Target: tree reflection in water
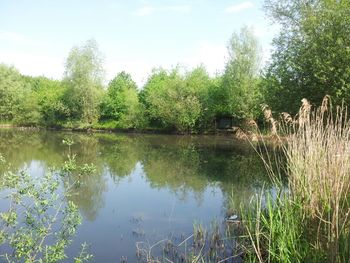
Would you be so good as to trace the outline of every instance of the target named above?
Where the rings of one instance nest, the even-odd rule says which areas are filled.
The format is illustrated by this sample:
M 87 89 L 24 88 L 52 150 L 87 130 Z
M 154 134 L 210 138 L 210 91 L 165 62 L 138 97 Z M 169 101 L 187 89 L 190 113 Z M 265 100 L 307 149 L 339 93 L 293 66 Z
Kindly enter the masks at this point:
M 0 130 L 0 152 L 11 164 L 11 169 L 18 171 L 33 160 L 39 160 L 41 164 L 47 167 L 58 166 L 63 163 L 68 152 L 67 147 L 61 143 L 63 139 L 68 138 L 75 141 L 70 150 L 77 155 L 77 164 L 92 163 L 96 166 L 96 172 L 92 175 L 80 177 L 81 183 L 74 196 L 70 197 L 88 220 L 93 221 L 97 217 L 99 210 L 105 205 L 104 194 L 108 189 L 108 180 L 111 179 L 116 185 L 124 178 L 131 176 L 134 172 L 136 166 L 139 162 L 145 176 L 145 180 L 151 188 L 160 189 L 166 189 L 172 193 L 180 200 L 186 200 L 189 195 L 193 195 L 199 204 L 203 201 L 203 194 L 209 186 L 214 186 L 220 189 L 224 197 L 224 208 L 232 193 L 235 204 L 249 201 L 250 197 L 264 184 L 268 183 L 262 162 L 250 146 L 227 137 L 201 136 L 183 136 L 120 134 L 112 134 L 98 133 L 92 134 L 65 132 Z

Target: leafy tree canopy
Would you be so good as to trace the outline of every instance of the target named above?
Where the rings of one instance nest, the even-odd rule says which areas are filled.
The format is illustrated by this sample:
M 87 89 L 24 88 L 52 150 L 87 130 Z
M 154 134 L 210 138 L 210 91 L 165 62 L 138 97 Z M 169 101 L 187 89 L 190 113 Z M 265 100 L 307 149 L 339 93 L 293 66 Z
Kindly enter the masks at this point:
M 92 123 L 96 121 L 99 115 L 98 108 L 100 102 L 100 98 L 102 94 L 102 83 L 104 75 L 103 66 L 103 59 L 95 40 L 88 40 L 85 44 L 80 47 L 73 47 L 69 54 L 66 63 L 64 82 L 67 87 L 67 92 L 65 97 L 65 101 L 70 111 L 71 118 L 80 120 L 84 123 Z
M 275 50 L 272 57 L 272 61 L 267 70 L 264 83 L 265 99 L 274 109 L 281 111 L 288 111 L 295 113 L 299 107 L 301 98 L 306 98 L 313 103 L 319 103 L 326 94 L 330 95 L 337 104 L 344 99 L 347 105 L 350 101 L 350 2 L 346 0 L 308 0 L 304 1 L 278 0 L 265 0 L 265 6 L 266 10 L 273 20 L 281 25 L 281 30 L 279 35 L 274 41 Z

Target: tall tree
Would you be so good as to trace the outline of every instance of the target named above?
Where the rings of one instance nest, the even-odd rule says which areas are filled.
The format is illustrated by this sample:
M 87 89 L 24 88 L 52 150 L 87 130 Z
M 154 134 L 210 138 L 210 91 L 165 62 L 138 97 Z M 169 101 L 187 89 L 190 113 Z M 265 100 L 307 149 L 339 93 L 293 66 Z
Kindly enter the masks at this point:
M 0 121 L 11 121 L 20 124 L 37 124 L 40 118 L 40 116 L 37 105 L 37 98 L 33 91 L 31 90 L 31 86 L 25 81 L 23 76 L 14 68 L 4 64 L 0 64 Z
M 35 94 L 37 98 L 38 107 L 40 112 L 42 124 L 52 126 L 57 125 L 61 122 L 65 121 L 69 113 L 69 112 L 63 101 L 64 95 L 66 91 L 66 87 L 58 80 L 54 80 L 43 77 L 30 77 L 26 76 L 25 81 L 31 85 L 32 89 Z
M 102 54 L 99 52 L 96 40 L 88 40 L 85 44 L 79 47 L 73 47 L 68 56 L 65 66 L 65 71 L 64 82 L 67 87 L 67 92 L 65 98 L 67 104 L 70 111 L 70 115 L 72 119 L 79 120 L 87 124 L 91 124 L 98 119 L 99 114 L 98 107 L 99 106 L 102 93 L 102 83 L 104 75 Z
M 191 93 L 198 98 L 201 108 L 200 116 L 198 118 L 196 122 L 196 128 L 201 130 L 209 128 L 213 126 L 213 121 L 215 117 L 215 105 L 217 102 L 214 98 L 210 97 L 213 95 L 213 91 L 216 87 L 215 84 L 215 80 L 210 77 L 204 65 L 199 65 L 199 66 L 190 71 L 186 73 L 185 78 L 185 84 Z
M 22 81 L 20 73 L 14 68 L 8 66 L 4 64 L 0 64 L 0 120 L 5 121 L 12 121 L 18 111 L 18 107 L 21 101 L 23 92 L 25 87 L 24 82 Z
M 346 104 L 350 103 L 350 5 L 350 1 L 346 0 L 265 0 L 265 7 L 272 20 L 281 25 L 280 33 L 274 40 L 275 51 L 272 56 L 272 62 L 267 70 L 264 83 L 265 89 L 265 99 L 275 110 L 296 112 L 299 107 L 301 98 L 306 98 L 313 103 L 320 103 L 326 94 L 330 95 L 338 103 L 345 98 Z
M 109 83 L 108 88 L 101 105 L 101 119 L 108 119 L 117 121 L 120 128 L 134 128 L 138 126 L 138 120 L 143 118 L 140 108 L 140 104 L 138 98 L 137 85 L 132 79 L 131 75 L 123 71 L 123 72 L 118 73 L 116 77 Z
M 229 114 L 238 118 L 253 118 L 255 114 L 255 110 L 257 107 L 258 90 L 257 81 L 260 59 L 260 47 L 256 38 L 252 30 L 247 27 L 243 27 L 239 33 L 234 33 L 229 41 L 228 50 L 228 61 L 227 61 L 223 78 L 223 91 L 221 95 L 222 97 L 224 107 L 221 109 L 223 113 Z
M 154 70 L 147 82 L 141 95 L 141 98 L 145 105 L 147 112 L 152 120 L 155 120 L 162 124 L 162 128 L 174 128 L 179 131 L 186 132 L 192 131 L 201 114 L 201 104 L 198 95 L 186 85 L 184 77 L 180 75 L 177 68 L 176 68 L 169 72 L 162 69 Z

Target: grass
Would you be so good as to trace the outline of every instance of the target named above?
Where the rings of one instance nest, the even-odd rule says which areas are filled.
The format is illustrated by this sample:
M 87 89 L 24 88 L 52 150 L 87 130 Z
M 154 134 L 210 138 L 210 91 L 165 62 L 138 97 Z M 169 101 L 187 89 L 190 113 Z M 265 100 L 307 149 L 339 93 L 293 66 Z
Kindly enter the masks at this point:
M 101 121 L 94 124 L 91 126 L 95 129 L 113 129 L 118 128 L 118 123 L 117 121 L 109 120 L 107 121 Z
M 253 199 L 254 208 L 250 207 L 243 209 L 247 237 L 249 241 L 247 248 L 246 258 L 248 262 L 324 262 L 345 263 L 350 262 L 350 166 L 350 124 L 346 108 L 341 106 L 333 108 L 327 96 L 320 107 L 314 108 L 304 99 L 298 115 L 293 118 L 285 112 L 281 121 L 276 123 L 269 111 L 265 115 L 272 124 L 275 133 L 276 125 L 283 136 L 282 152 L 286 160 L 284 166 L 278 169 L 284 170 L 288 177 L 288 186 L 286 191 L 281 181 L 281 174 L 272 168 L 272 158 L 263 157 L 267 169 L 275 185 L 277 194 L 265 192 Z M 276 132 L 277 139 L 282 140 Z M 270 109 L 265 107 L 265 111 Z
M 0 119 L 0 126 L 11 126 L 15 124 L 11 121 L 3 120 Z

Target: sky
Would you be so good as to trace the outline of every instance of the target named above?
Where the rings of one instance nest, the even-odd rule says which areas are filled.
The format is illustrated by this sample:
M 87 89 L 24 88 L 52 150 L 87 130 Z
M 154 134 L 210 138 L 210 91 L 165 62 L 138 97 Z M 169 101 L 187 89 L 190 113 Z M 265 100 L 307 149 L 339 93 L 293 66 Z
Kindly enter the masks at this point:
M 94 38 L 97 42 L 100 50 L 104 56 L 104 66 L 106 73 L 106 81 L 110 80 L 119 72 L 123 70 L 131 74 L 135 81 L 140 85 L 144 84 L 152 69 L 156 67 L 163 67 L 167 69 L 180 65 L 189 70 L 200 64 L 204 64 L 211 75 L 222 72 L 227 60 L 227 43 L 234 32 L 238 32 L 244 26 L 252 27 L 262 47 L 262 65 L 268 61 L 271 53 L 271 41 L 278 32 L 278 26 L 272 25 L 262 9 L 263 0 L 130 0 L 126 1 L 112 0 L 0 0 L 0 62 L 15 66 L 22 74 L 61 79 L 64 72 L 64 63 L 72 47 L 82 45 L 89 39 Z

